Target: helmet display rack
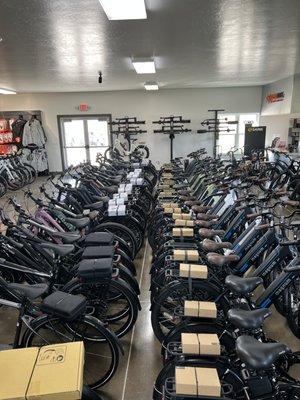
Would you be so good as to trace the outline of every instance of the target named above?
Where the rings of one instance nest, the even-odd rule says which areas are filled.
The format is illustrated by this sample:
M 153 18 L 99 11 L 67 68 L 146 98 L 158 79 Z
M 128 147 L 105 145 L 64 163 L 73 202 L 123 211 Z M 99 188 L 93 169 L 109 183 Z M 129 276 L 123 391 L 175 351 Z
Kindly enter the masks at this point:
M 208 112 L 213 112 L 215 117 L 206 119 L 205 120 L 201 122 L 201 125 L 206 128 L 197 130 L 197 133 L 213 133 L 214 142 L 213 149 L 213 154 L 215 158 L 217 154 L 217 141 L 219 138 L 219 133 L 222 132 L 229 132 L 234 131 L 234 129 L 230 129 L 228 125 L 234 125 L 238 124 L 238 121 L 228 121 L 228 119 L 227 118 L 219 119 L 219 113 L 225 111 L 225 109 L 209 109 Z M 222 125 L 222 128 L 220 128 L 220 125 Z
M 156 129 L 155 128 L 154 133 L 162 133 L 168 135 L 169 135 L 170 143 L 170 159 L 172 162 L 174 153 L 173 152 L 173 143 L 175 136 L 175 134 L 180 134 L 184 133 L 191 132 L 191 129 L 185 128 L 184 125 L 187 124 L 191 123 L 191 120 L 187 119 L 183 119 L 183 117 L 181 116 L 170 116 L 168 117 L 162 117 L 157 121 L 153 121 L 153 124 L 156 124 L 161 125 L 161 129 Z
M 139 134 L 145 133 L 148 131 L 140 129 L 140 125 L 144 125 L 145 121 L 138 120 L 136 117 L 126 117 L 121 118 L 117 118 L 111 122 L 111 133 L 117 137 L 123 136 L 127 143 L 127 148 L 126 150 L 130 152 L 132 147 L 132 143 L 137 140 L 136 136 Z

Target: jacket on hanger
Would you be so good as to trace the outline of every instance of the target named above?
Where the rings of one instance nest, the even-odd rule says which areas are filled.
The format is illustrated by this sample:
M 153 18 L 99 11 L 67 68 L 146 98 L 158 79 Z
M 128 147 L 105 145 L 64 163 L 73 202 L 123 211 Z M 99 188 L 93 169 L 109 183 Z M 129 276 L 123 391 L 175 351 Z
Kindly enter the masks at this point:
M 24 129 L 24 127 L 27 121 L 24 119 L 17 118 L 19 119 L 15 120 L 12 124 L 12 128 L 13 138 L 14 139 L 17 137 L 22 137 Z
M 37 145 L 39 147 L 43 147 L 46 141 L 45 134 L 41 124 L 37 119 L 35 119 L 27 122 L 24 127 L 23 134 L 23 138 L 22 142 L 23 146 L 27 146 L 28 144 L 33 143 Z

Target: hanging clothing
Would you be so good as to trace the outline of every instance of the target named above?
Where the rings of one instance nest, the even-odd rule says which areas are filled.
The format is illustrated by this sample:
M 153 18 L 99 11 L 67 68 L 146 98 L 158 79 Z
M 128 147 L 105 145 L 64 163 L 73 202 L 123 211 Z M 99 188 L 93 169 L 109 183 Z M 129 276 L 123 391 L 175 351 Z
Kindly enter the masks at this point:
M 24 127 L 27 121 L 25 119 L 21 119 L 19 118 L 13 122 L 11 126 L 13 135 L 13 139 L 18 138 L 16 137 L 21 137 L 21 139 L 23 134 L 24 128 Z
M 33 143 L 37 145 L 38 147 L 42 147 L 44 146 L 46 141 L 46 137 L 43 129 L 41 123 L 36 119 L 34 119 L 27 122 L 24 127 L 23 134 L 23 140 L 22 142 L 23 146 L 27 146 L 28 144 Z
M 48 163 L 48 159 L 46 150 L 42 148 L 36 149 L 32 151 L 26 148 L 24 148 L 22 152 L 22 156 L 23 162 L 27 163 L 34 167 L 37 172 L 43 172 L 49 169 Z

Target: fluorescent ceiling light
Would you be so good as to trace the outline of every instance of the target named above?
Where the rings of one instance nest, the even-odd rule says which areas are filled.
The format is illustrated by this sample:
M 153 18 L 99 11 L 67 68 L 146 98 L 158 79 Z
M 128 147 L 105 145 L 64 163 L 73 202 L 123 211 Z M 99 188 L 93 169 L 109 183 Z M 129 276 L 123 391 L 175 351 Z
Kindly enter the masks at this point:
M 0 88 L 0 94 L 16 94 L 16 92 L 12 90 L 4 89 Z
M 154 61 L 150 60 L 144 61 L 139 61 L 133 60 L 132 63 L 135 69 L 138 74 L 151 74 L 156 72 L 155 65 Z
M 99 0 L 109 20 L 125 20 L 146 19 L 147 15 L 144 0 Z
M 144 85 L 145 89 L 150 91 L 154 91 L 159 89 L 159 87 L 157 83 L 155 82 L 146 82 Z

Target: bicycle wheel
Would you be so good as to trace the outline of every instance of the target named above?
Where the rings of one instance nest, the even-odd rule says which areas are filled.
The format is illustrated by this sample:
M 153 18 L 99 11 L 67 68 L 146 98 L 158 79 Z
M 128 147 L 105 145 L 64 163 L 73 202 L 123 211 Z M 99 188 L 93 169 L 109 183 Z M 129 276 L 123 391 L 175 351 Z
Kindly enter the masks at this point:
M 123 225 L 118 223 L 112 222 L 104 222 L 100 224 L 91 229 L 90 232 L 110 232 L 122 238 L 127 244 L 131 252 L 131 259 L 135 259 L 134 258 L 137 252 L 138 245 L 135 237 L 133 232 L 126 226 Z
M 136 279 L 128 268 L 124 266 L 122 260 L 120 264 L 119 262 L 116 266 L 116 267 L 119 271 L 119 275 L 118 275 L 123 281 L 127 283 L 134 292 L 138 295 L 140 294 L 140 290 L 139 285 L 137 279 Z
M 294 279 L 294 280 L 287 290 L 288 305 L 287 316 L 287 321 L 290 328 L 293 333 L 296 337 L 300 338 L 300 300 L 299 295 L 300 297 L 300 279 L 298 278 L 299 279 Z
M 27 329 L 23 336 L 22 347 L 40 347 L 46 345 L 79 341 L 83 341 L 85 349 L 84 382 L 92 388 L 96 388 L 102 386 L 110 380 L 116 371 L 119 361 L 119 350 L 117 341 L 113 334 L 100 323 L 97 319 L 90 316 L 86 316 L 81 319 L 70 322 L 65 321 L 55 317 L 45 316 L 32 321 L 30 325 L 31 329 Z
M 18 190 L 24 186 L 24 184 L 22 180 L 23 178 L 21 174 L 16 170 L 10 170 L 10 177 L 7 172 L 8 171 L 4 171 L 4 177 L 7 183 L 8 189 L 14 191 Z
M 25 163 L 23 165 L 29 173 L 29 182 L 27 183 L 31 184 L 35 182 L 33 181 L 35 181 L 37 176 L 37 172 L 34 167 L 29 164 Z
M 130 331 L 134 325 L 137 319 L 140 307 L 138 297 L 133 291 L 125 282 L 118 278 L 118 280 L 111 280 L 109 284 L 109 288 L 107 292 L 107 299 L 103 299 L 103 292 L 108 289 L 102 284 L 83 284 L 76 281 L 69 282 L 63 289 L 66 292 L 73 294 L 82 295 L 88 299 L 88 312 L 92 315 L 108 325 L 110 330 L 116 334 L 116 336 L 120 338 Z
M 6 194 L 8 186 L 8 185 L 5 179 L 1 176 L 0 177 L 0 197 L 2 197 Z
M 28 185 L 30 181 L 30 176 L 31 178 L 29 171 L 25 168 L 17 166 L 15 169 L 22 177 L 22 181 L 23 187 L 26 185 Z
M 153 330 L 155 335 L 160 342 L 162 342 L 168 333 L 173 329 L 181 322 L 181 314 L 184 307 L 184 302 L 191 299 L 201 301 L 214 301 L 218 298 L 217 305 L 218 311 L 226 315 L 229 305 L 227 299 L 220 296 L 220 292 L 214 287 L 208 283 L 202 282 L 193 282 L 192 290 L 190 290 L 188 282 L 182 281 L 174 281 L 162 290 L 154 302 L 151 309 L 151 321 Z

